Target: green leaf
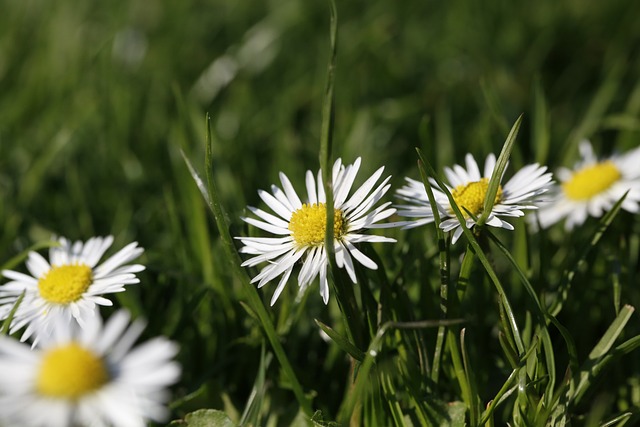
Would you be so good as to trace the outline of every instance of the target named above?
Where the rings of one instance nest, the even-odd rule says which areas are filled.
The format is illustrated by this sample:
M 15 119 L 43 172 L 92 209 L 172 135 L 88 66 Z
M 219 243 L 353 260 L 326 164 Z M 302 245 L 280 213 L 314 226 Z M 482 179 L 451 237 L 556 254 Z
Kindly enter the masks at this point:
M 0 271 L 5 270 L 10 270 L 14 268 L 25 260 L 28 256 L 30 252 L 37 251 L 41 249 L 46 248 L 56 247 L 61 244 L 56 240 L 51 240 L 49 241 L 37 242 L 15 256 L 1 266 L 0 267 Z
M 598 226 L 591 237 L 588 245 L 585 245 L 574 264 L 572 269 L 566 271 L 563 275 L 563 279 L 558 289 L 559 297 L 555 299 L 553 304 L 549 309 L 549 313 L 554 316 L 558 315 L 562 309 L 564 303 L 567 299 L 574 279 L 579 269 L 585 264 L 587 256 L 590 252 L 598 243 L 620 210 L 623 202 L 628 194 L 628 190 L 599 221 Z
M 344 351 L 360 362 L 364 361 L 365 354 L 361 350 L 356 347 L 347 339 L 330 327 L 317 319 L 314 319 L 315 323 Z
M 483 211 L 477 221 L 477 225 L 484 225 L 490 214 L 493 208 L 500 183 L 510 157 L 522 120 L 523 115 L 520 115 L 512 127 L 503 146 L 490 179 L 484 202 Z
M 624 305 L 619 314 L 609 327 L 605 333 L 590 353 L 588 358 L 578 375 L 578 382 L 571 397 L 575 399 L 575 401 L 579 401 L 584 394 L 591 385 L 595 377 L 604 365 L 601 363 L 603 358 L 609 351 L 623 330 L 635 310 L 631 305 Z
M 417 149 L 419 157 L 426 167 L 428 173 L 436 182 L 442 191 L 446 196 L 455 215 L 459 222 L 464 234 L 476 255 L 482 264 L 494 285 L 499 295 L 504 306 L 508 321 L 515 340 L 517 349 L 520 354 L 525 352 L 524 345 L 510 304 L 502 286 L 491 264 L 481 248 L 472 232 L 467 228 L 465 219 L 460 209 L 457 205 L 451 193 L 439 178 L 431 165 L 422 154 L 421 150 Z
M 256 426 L 260 425 L 260 411 L 261 411 L 265 393 L 265 385 L 266 371 L 271 361 L 272 357 L 272 353 L 266 354 L 265 352 L 264 343 L 261 349 L 260 361 L 255 382 L 240 420 L 240 425 L 251 425 Z
M 8 334 L 10 327 L 12 321 L 16 311 L 24 298 L 25 292 L 24 290 L 17 299 L 7 317 L 4 321 L 0 330 L 0 335 L 4 335 Z
M 247 304 L 256 315 L 286 376 L 289 380 L 293 391 L 300 405 L 308 416 L 312 415 L 311 403 L 305 395 L 279 339 L 274 326 L 255 287 L 250 281 L 246 271 L 241 268 L 242 261 L 235 247 L 234 240 L 229 231 L 230 225 L 224 208 L 220 200 L 213 174 L 214 167 L 213 160 L 213 137 L 211 129 L 211 119 L 208 113 L 206 117 L 207 133 L 205 159 L 206 181 L 206 193 L 205 200 L 214 217 L 223 245 L 225 255 L 234 275 L 242 282 L 241 291 L 247 300 Z M 197 186 L 202 191 L 204 185 L 201 179 L 185 155 L 184 160 Z
M 201 409 L 187 414 L 183 420 L 174 420 L 168 425 L 172 427 L 237 427 L 223 411 L 211 409 Z

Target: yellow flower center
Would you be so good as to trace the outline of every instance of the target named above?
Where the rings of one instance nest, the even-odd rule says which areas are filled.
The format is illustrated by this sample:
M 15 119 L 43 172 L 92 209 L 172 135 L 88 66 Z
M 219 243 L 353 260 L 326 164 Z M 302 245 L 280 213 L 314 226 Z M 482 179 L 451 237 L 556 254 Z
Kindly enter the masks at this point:
M 61 304 L 67 304 L 78 300 L 91 284 L 92 280 L 92 270 L 89 266 L 82 264 L 73 264 L 52 267 L 38 282 L 38 287 L 41 297 L 49 302 Z
M 566 181 L 562 185 L 563 190 L 567 197 L 574 200 L 587 200 L 600 193 L 606 190 L 621 178 L 621 173 L 612 161 L 608 160 L 591 166 L 586 167 L 574 173 L 570 180 Z
M 296 243 L 300 246 L 316 246 L 324 244 L 326 229 L 326 205 L 322 203 L 305 204 L 299 209 L 293 212 L 288 226 Z M 334 236 L 337 240 L 347 233 L 347 224 L 343 216 L 343 212 L 338 209 L 334 209 Z
M 37 377 L 36 387 L 38 392 L 44 396 L 56 398 L 76 399 L 101 387 L 109 381 L 109 373 L 102 359 L 90 351 L 75 343 L 49 350 L 44 356 Z
M 465 218 L 469 218 L 469 213 L 467 211 L 477 217 L 482 213 L 485 199 L 489 184 L 489 178 L 481 178 L 481 180 L 457 186 L 452 192 L 452 195 L 456 203 L 461 210 Z M 499 203 L 502 197 L 502 187 L 499 186 L 495 197 L 494 204 Z

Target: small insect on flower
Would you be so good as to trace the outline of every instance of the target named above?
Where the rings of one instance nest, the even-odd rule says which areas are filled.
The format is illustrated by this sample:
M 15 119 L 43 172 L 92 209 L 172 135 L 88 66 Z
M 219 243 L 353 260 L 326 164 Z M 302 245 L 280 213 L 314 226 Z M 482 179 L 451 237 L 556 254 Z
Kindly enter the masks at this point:
M 614 155 L 606 159 L 598 160 L 589 141 L 584 140 L 579 145 L 580 159 L 572 169 L 560 168 L 556 173 L 561 183 L 553 187 L 551 202 L 542 205 L 537 215 L 537 219 L 542 227 L 546 228 L 566 218 L 565 229 L 570 230 L 574 227 L 583 224 L 588 216 L 597 217 L 610 210 L 617 201 L 628 191 L 626 198 L 622 203 L 621 208 L 632 213 L 640 213 L 640 147 L 621 155 Z
M 327 278 L 328 259 L 325 247 L 325 236 L 327 220 L 326 201 L 321 170 L 317 175 L 317 181 L 311 171 L 306 171 L 307 200 L 303 203 L 285 174 L 280 173 L 282 189 L 272 184 L 271 194 L 263 190 L 258 191 L 259 196 L 276 215 L 271 214 L 255 207 L 247 207 L 257 218 L 241 218 L 246 222 L 279 237 L 237 237 L 244 245 L 240 251 L 254 256 L 244 262 L 242 266 L 254 266 L 265 262 L 269 263 L 251 281 L 261 287 L 277 277 L 282 275 L 271 300 L 271 306 L 275 303 L 285 286 L 297 261 L 304 258 L 298 277 L 299 288 L 304 289 L 319 275 L 320 279 L 320 293 L 326 305 L 329 298 L 329 288 Z M 351 165 L 344 167 L 339 159 L 333 164 L 332 179 L 334 190 L 334 212 L 333 223 L 336 264 L 341 268 L 345 268 L 352 281 L 356 284 L 356 276 L 353 258 L 368 269 L 377 269 L 376 263 L 356 248 L 355 244 L 362 242 L 395 242 L 395 239 L 373 235 L 359 234 L 361 230 L 386 227 L 376 223 L 392 215 L 395 211 L 388 202 L 372 209 L 388 190 L 390 175 L 375 187 L 385 168 L 379 168 L 358 190 L 348 197 L 361 163 L 360 157 Z
M 0 425 L 46 427 L 100 426 L 145 427 L 147 420 L 164 421 L 169 414 L 163 403 L 169 399 L 168 387 L 179 379 L 181 368 L 173 359 L 178 352 L 178 346 L 164 337 L 157 337 L 131 348 L 144 329 L 144 323 L 138 320 L 130 324 L 128 311 L 115 312 L 104 326 L 99 313 L 88 319 L 84 328 L 75 323 L 70 324 L 60 317 L 52 321 L 51 335 L 41 338 L 39 345 L 34 348 L 5 336 L 0 336 Z
M 51 321 L 61 317 L 68 322 L 72 320 L 82 325 L 95 314 L 96 305 L 109 306 L 113 303 L 102 295 L 124 291 L 124 285 L 140 283 L 135 274 L 146 268 L 140 264 L 126 265 L 143 254 L 136 241 L 128 245 L 99 265 L 98 263 L 113 241 L 113 236 L 91 238 L 85 243 L 78 241 L 73 243 L 62 237 L 58 239 L 59 246 L 51 247 L 48 261 L 37 252 L 30 252 L 26 264 L 27 269 L 31 275 L 4 269 L 3 276 L 12 280 L 0 286 L 0 320 L 6 319 L 20 295 L 24 293 L 24 297 L 13 317 L 10 329 L 12 333 L 26 326 L 21 341 L 34 335 L 34 346 L 40 336 L 49 334 Z
M 552 176 L 546 172 L 547 168 L 536 163 L 521 168 L 504 186 L 500 185 L 496 194 L 493 207 L 484 224 L 513 231 L 513 226 L 500 217 L 520 217 L 524 215 L 523 210 L 536 209 L 540 200 L 539 196 L 548 191 Z M 481 174 L 477 163 L 471 154 L 465 156 L 466 168 L 455 164 L 453 168 L 445 167 L 444 172 L 448 181 L 447 188 L 464 216 L 466 227 L 471 228 L 476 225 L 476 220 L 483 212 L 485 198 L 496 163 L 495 155 L 491 154 L 486 158 L 483 174 Z M 434 216 L 423 182 L 406 177 L 407 184 L 395 192 L 397 196 L 409 204 L 397 205 L 398 215 L 414 219 L 397 223 L 407 229 L 434 222 Z M 432 186 L 437 208 L 442 220 L 439 227 L 446 232 L 453 231 L 452 243 L 456 242 L 462 234 L 463 230 L 445 194 L 433 181 Z

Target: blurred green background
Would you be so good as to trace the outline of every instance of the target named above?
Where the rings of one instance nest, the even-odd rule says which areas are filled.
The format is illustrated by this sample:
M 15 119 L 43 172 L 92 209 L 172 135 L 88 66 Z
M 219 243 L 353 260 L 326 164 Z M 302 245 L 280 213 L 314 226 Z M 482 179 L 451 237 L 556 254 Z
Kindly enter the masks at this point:
M 216 143 L 214 147 L 215 175 L 236 236 L 244 232 L 239 218 L 246 204 L 259 204 L 256 190 L 277 182 L 277 171 L 285 171 L 299 189 L 305 169 L 317 170 L 322 99 L 329 53 L 329 7 L 325 1 L 282 0 L 258 1 L 181 0 L 87 1 L 1 0 L 0 9 L 0 259 L 8 259 L 35 242 L 57 234 L 84 240 L 94 235 L 115 234 L 118 246 L 137 239 L 147 250 L 141 285 L 118 297 L 121 304 L 150 319 L 149 334 L 166 333 L 183 344 L 185 373 L 178 395 L 206 386 L 192 407 L 220 407 L 226 394 L 241 409 L 258 366 L 260 331 L 239 304 L 215 236 L 215 228 L 179 153 L 181 148 L 202 172 L 206 112 L 211 114 Z M 524 112 L 524 121 L 512 164 L 539 161 L 554 166 L 572 163 L 576 141 L 588 136 L 603 154 L 638 146 L 640 123 L 640 1 L 484 1 L 386 0 L 339 2 L 334 155 L 350 164 L 358 155 L 364 158 L 360 180 L 383 164 L 397 186 L 405 175 L 417 177 L 415 147 L 422 147 L 438 167 L 461 161 L 467 151 L 480 157 L 499 150 L 514 120 Z M 348 367 L 321 340 L 309 317 L 288 314 L 296 308 L 286 301 L 272 310 L 279 329 L 293 345 L 288 346 L 304 387 L 324 391 L 319 405 L 334 411 L 346 379 L 324 379 L 321 372 Z M 325 312 L 314 289 L 307 314 L 317 317 Z M 401 249 L 382 249 L 393 259 Z M 273 289 L 266 286 L 267 302 Z

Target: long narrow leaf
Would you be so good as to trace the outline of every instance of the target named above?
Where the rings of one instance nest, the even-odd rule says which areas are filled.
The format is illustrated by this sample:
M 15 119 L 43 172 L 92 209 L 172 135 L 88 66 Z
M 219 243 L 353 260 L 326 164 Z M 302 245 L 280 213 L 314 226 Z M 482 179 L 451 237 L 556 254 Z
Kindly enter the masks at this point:
M 283 371 L 290 381 L 291 387 L 302 409 L 309 417 L 313 414 L 311 404 L 305 395 L 288 359 L 273 325 L 256 289 L 250 282 L 245 270 L 241 268 L 241 258 L 235 247 L 233 239 L 229 231 L 229 225 L 224 208 L 220 202 L 213 174 L 214 167 L 212 154 L 213 138 L 211 130 L 210 115 L 206 115 L 207 135 L 205 157 L 205 166 L 207 182 L 207 196 L 205 200 L 214 217 L 223 245 L 225 255 L 234 274 L 241 282 L 241 289 L 244 296 L 248 301 L 248 305 L 258 318 L 273 349 Z M 185 156 L 185 161 L 194 180 L 200 189 L 202 189 L 202 181 Z
M 451 207 L 458 220 L 463 231 L 478 258 L 487 272 L 497 290 L 504 305 L 513 335 L 516 340 L 517 350 L 522 355 L 525 351 L 524 344 L 520 335 L 513 311 L 503 288 L 488 259 L 484 254 L 474 235 L 466 226 L 466 222 L 463 215 L 450 192 L 444 184 L 438 177 L 430 163 L 424 157 L 420 149 L 417 149 L 419 158 L 425 165 L 428 173 L 436 182 L 448 199 Z

